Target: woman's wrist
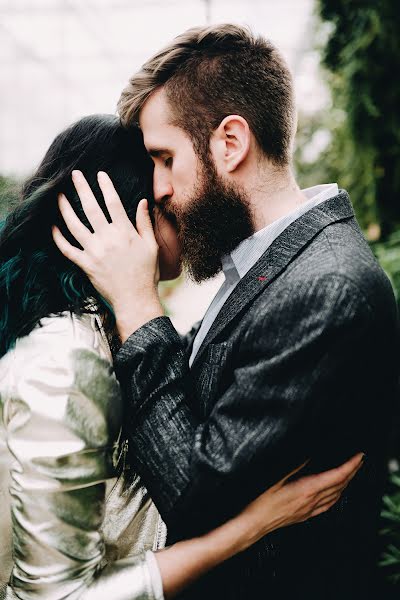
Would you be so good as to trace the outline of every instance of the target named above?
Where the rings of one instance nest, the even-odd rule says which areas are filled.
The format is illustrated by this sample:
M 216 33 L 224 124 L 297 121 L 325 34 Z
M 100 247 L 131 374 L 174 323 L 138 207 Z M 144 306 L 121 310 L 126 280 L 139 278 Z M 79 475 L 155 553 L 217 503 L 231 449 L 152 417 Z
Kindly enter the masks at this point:
M 230 523 L 229 527 L 225 525 L 205 535 L 177 543 L 170 547 L 155 553 L 156 558 L 163 583 L 164 595 L 167 600 L 174 597 L 184 589 L 210 570 L 239 552 L 247 546 L 243 541 L 244 533 L 237 531 Z
M 260 518 L 247 509 L 239 514 L 205 536 L 203 537 L 208 537 L 208 542 L 212 545 L 219 546 L 220 550 L 220 557 L 221 561 L 226 560 L 248 548 L 277 527 L 276 520 L 269 520 L 265 510 Z
M 166 600 L 173 597 L 204 574 L 235 555 L 245 550 L 275 527 L 265 524 L 265 512 L 264 512 L 262 525 L 245 511 L 238 516 L 232 519 L 208 533 L 199 537 L 177 543 L 155 554 L 163 583 L 164 593 Z
M 158 297 L 153 297 L 150 299 L 132 299 L 129 305 L 126 304 L 122 306 L 114 306 L 114 310 L 116 321 L 116 326 L 122 343 L 124 343 L 135 331 L 148 322 L 157 317 L 162 316 L 165 314 Z

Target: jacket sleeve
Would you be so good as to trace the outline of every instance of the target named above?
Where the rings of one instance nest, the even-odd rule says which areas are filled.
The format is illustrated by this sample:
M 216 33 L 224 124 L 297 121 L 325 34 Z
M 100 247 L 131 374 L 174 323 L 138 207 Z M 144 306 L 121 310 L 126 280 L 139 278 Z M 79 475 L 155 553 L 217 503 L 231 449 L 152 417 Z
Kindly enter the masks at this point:
M 188 360 L 180 339 L 167 317 L 152 320 L 134 333 L 121 348 L 115 362 L 117 376 L 121 382 L 129 405 L 132 455 L 154 501 L 173 536 L 191 535 L 216 525 L 312 455 L 315 436 L 325 433 L 312 427 L 317 423 L 321 427 L 329 416 L 329 404 L 341 401 L 332 397 L 338 389 L 337 374 L 345 378 L 350 371 L 354 352 L 367 347 L 372 313 L 358 289 L 342 278 L 331 276 L 296 289 L 282 289 L 281 295 L 258 305 L 260 309 L 245 320 L 249 325 L 240 342 L 230 365 L 229 384 L 213 403 L 212 410 L 203 423 L 197 415 L 195 392 L 189 376 Z
M 90 348 L 71 346 L 66 339 L 65 348 L 39 345 L 22 367 L 14 375 L 14 391 L 4 403 L 3 419 L 6 430 L 7 445 L 15 460 L 12 467 L 10 488 L 13 529 L 13 547 L 14 565 L 9 585 L 18 598 L 23 600 L 74 599 L 155 600 L 151 567 L 145 554 L 113 563 L 105 567 L 105 545 L 101 532 L 105 503 L 105 486 L 107 479 L 114 477 L 112 454 L 121 423 L 121 403 L 120 390 L 110 364 Z

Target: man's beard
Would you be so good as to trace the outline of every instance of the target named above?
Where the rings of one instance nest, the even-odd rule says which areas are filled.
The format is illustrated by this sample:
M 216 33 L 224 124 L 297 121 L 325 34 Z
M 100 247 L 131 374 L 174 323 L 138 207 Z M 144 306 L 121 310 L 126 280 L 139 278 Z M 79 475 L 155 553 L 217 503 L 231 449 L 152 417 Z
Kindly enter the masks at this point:
M 245 191 L 235 185 L 227 183 L 218 175 L 211 160 L 207 160 L 203 165 L 199 183 L 189 198 L 185 198 L 184 208 L 168 205 L 164 207 L 165 216 L 170 216 L 176 223 L 181 250 L 182 265 L 186 268 L 189 275 L 194 281 L 199 282 L 209 279 L 219 273 L 222 267 L 221 262 L 221 257 L 231 252 L 245 239 L 252 234 L 254 230 L 249 203 Z

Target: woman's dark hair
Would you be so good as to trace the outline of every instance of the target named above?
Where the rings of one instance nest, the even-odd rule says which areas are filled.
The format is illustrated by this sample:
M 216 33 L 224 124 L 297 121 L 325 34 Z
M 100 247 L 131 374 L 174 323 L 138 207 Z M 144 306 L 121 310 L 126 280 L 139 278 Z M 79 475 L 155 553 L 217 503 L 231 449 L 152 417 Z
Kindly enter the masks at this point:
M 9 214 L 0 233 L 0 356 L 4 355 L 13 345 L 17 338 L 26 335 L 46 316 L 68 310 L 78 313 L 90 311 L 89 299 L 93 299 L 111 329 L 113 316 L 109 306 L 93 287 L 85 274 L 75 265 L 63 256 L 54 244 L 51 233 L 52 224 L 56 224 L 71 243 L 78 245 L 66 229 L 58 208 L 57 196 L 60 192 L 64 193 L 82 222 L 90 228 L 71 178 L 71 170 L 78 169 L 83 172 L 98 202 L 106 216 L 110 220 L 97 180 L 98 171 L 106 171 L 111 178 L 130 219 L 134 224 L 138 201 L 145 196 L 152 202 L 152 162 L 145 150 L 141 133 L 138 128 L 124 129 L 115 115 L 93 115 L 81 119 L 58 135 L 51 145 L 37 171 L 23 186 L 21 203 Z

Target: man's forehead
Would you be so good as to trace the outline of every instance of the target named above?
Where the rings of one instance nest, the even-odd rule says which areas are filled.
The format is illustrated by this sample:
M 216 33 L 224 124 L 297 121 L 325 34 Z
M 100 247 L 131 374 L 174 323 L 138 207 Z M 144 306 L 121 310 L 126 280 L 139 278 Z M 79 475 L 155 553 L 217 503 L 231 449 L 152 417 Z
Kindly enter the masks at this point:
M 159 154 L 169 149 L 173 142 L 174 138 L 173 131 L 171 133 L 171 127 L 153 124 L 148 128 L 142 129 L 144 142 L 146 148 L 149 153 L 154 155 Z
M 168 106 L 163 89 L 162 88 L 152 93 L 146 101 L 140 111 L 139 118 L 139 123 L 142 130 L 148 129 L 153 125 L 159 126 L 162 125 L 167 125 L 169 122 L 169 116 Z
M 144 144 L 148 152 L 153 156 L 158 156 L 167 153 L 174 153 L 177 149 L 185 147 L 190 142 L 189 139 L 183 130 L 179 127 L 175 125 L 169 124 L 161 125 L 163 124 L 150 123 L 148 127 L 142 128 Z
M 164 147 L 173 134 L 174 127 L 170 123 L 166 104 L 160 96 L 159 92 L 155 92 L 145 103 L 139 114 L 139 124 L 143 134 L 145 146 L 149 150 Z

